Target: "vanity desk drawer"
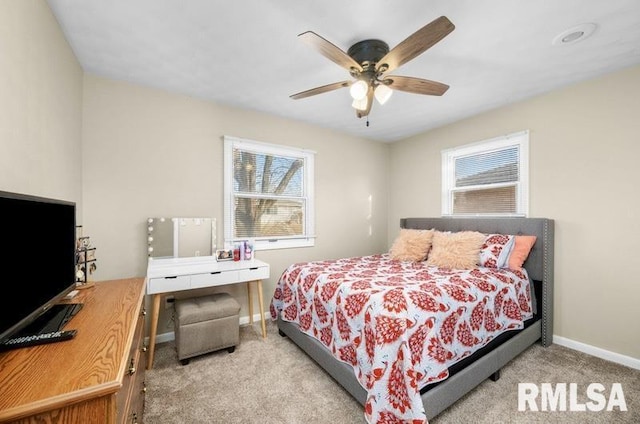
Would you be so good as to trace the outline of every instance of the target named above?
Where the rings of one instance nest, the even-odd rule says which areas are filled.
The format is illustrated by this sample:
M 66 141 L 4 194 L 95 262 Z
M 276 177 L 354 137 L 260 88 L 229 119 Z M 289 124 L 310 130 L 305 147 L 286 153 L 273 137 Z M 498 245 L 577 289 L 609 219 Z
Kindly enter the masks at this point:
M 265 279 L 268 279 L 270 271 L 268 266 L 262 266 L 260 267 L 252 267 L 247 269 L 239 270 L 238 273 L 239 280 L 250 281 Z
M 188 275 L 180 275 L 176 276 L 170 276 L 148 279 L 147 294 L 157 293 L 161 293 L 173 291 L 187 290 L 191 288 L 191 277 Z
M 191 275 L 191 289 L 201 288 L 206 287 L 210 287 L 227 284 L 234 283 L 238 281 L 239 271 L 232 270 L 234 271 L 222 271 L 212 272 L 204 274 L 197 274 Z

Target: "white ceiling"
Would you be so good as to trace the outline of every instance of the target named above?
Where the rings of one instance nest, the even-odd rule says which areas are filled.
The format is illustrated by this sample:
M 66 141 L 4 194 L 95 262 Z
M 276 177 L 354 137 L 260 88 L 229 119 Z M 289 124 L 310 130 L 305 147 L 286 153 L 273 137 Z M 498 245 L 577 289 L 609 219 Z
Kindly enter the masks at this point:
M 232 0 L 47 0 L 84 70 L 89 73 L 159 88 L 242 108 L 257 110 L 380 141 L 395 141 L 488 110 L 619 69 L 640 63 L 640 1 L 636 0 L 349 0 Z M 299 100 L 290 100 L 289 95 L 318 86 L 349 79 L 348 72 L 296 39 L 297 35 L 308 30 L 314 31 L 345 51 L 354 43 L 369 38 L 382 39 L 392 48 L 415 31 L 441 15 L 447 16 L 457 28 L 439 43 L 392 73 L 439 81 L 452 86 L 444 96 L 438 97 L 396 92 L 384 106 L 374 104 L 367 128 L 365 119 L 356 118 L 347 88 Z M 553 38 L 566 29 L 588 22 L 597 23 L 597 28 L 591 37 L 571 45 L 551 46 Z

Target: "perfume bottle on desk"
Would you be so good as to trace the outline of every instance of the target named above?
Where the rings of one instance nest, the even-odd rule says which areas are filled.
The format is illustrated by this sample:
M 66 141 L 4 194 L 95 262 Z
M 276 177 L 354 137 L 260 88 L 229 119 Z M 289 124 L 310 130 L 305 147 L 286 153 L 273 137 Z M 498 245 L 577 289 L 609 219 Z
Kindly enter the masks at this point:
M 253 256 L 253 242 L 252 240 L 248 240 L 243 242 L 244 246 L 244 260 L 252 260 Z

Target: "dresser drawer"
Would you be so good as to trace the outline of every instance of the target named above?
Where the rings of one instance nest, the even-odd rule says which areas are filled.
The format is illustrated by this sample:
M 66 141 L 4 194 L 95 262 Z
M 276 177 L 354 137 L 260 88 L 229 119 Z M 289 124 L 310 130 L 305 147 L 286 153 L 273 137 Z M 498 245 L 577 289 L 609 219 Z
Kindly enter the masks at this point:
M 232 271 L 225 271 L 191 275 L 191 287 L 192 289 L 204 287 L 209 287 L 226 284 L 233 283 L 238 280 L 238 271 L 230 270 Z
M 146 387 L 145 389 L 144 375 L 142 371 L 146 365 L 146 359 L 145 361 L 146 354 L 141 351 L 139 363 L 140 372 L 137 372 L 132 378 L 132 390 L 130 394 L 130 402 L 127 414 L 125 417 L 124 423 L 129 424 L 143 424 L 143 419 Z
M 117 394 L 116 400 L 118 417 L 117 422 L 130 424 L 133 422 L 142 423 L 142 411 L 140 411 L 140 404 L 144 402 L 144 393 L 140 393 L 144 379 L 144 372 L 146 364 L 146 349 L 143 345 L 144 317 L 144 313 L 142 311 L 137 320 L 136 327 L 133 340 L 128 353 L 125 371 L 121 387 Z M 137 421 L 131 419 L 134 413 Z M 140 310 L 144 311 L 144 304 Z
M 190 276 L 186 275 L 182 275 L 180 276 L 173 276 L 157 278 L 148 279 L 147 294 L 163 293 L 173 291 L 188 290 L 190 287 Z

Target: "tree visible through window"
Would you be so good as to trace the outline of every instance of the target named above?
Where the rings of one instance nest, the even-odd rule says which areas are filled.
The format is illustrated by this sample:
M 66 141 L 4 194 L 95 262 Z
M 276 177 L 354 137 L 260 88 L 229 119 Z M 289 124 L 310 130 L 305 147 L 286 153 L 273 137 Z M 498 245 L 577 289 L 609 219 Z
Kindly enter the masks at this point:
M 313 245 L 313 154 L 308 151 L 225 137 L 225 239 L 230 242 L 237 240 L 255 239 L 257 249 L 306 246 Z
M 527 131 L 443 151 L 442 156 L 443 189 L 442 208 L 443 215 L 526 215 L 528 206 L 528 133 Z

